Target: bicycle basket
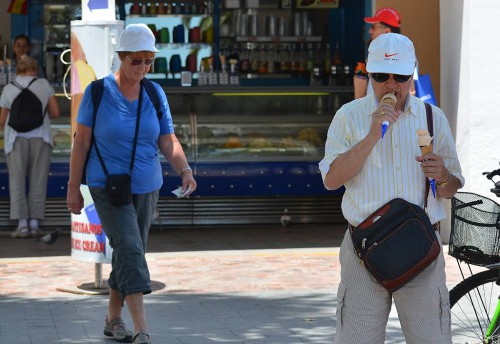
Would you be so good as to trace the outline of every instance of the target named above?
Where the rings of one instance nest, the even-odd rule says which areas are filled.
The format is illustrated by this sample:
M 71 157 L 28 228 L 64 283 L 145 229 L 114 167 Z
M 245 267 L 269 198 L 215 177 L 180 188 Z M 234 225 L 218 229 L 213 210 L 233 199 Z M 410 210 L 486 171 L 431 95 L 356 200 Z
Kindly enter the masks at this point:
M 452 200 L 451 232 L 449 246 L 449 255 L 468 263 L 475 265 L 483 266 L 500 262 L 500 205 L 488 198 L 472 193 L 458 192 Z

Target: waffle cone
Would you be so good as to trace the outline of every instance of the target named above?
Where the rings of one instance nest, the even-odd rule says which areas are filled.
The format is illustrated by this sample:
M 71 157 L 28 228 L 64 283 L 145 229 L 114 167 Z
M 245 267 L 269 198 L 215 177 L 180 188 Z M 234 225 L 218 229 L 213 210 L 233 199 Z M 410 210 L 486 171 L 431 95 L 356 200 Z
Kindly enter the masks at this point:
M 424 146 L 420 146 L 420 148 L 422 155 L 428 154 L 432 153 L 433 149 L 432 151 L 432 144 L 430 145 Z

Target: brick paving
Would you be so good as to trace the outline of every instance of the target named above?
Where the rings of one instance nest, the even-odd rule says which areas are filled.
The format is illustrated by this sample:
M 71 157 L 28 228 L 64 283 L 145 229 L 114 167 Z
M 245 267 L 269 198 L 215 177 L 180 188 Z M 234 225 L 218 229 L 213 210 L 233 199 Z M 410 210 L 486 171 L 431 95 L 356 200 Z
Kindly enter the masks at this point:
M 181 344 L 194 343 L 331 343 L 334 337 L 336 288 L 339 282 L 339 246 L 345 226 L 310 226 L 301 225 L 286 229 L 274 226 L 265 228 L 183 229 L 151 232 L 150 253 L 147 254 L 154 291 L 145 298 L 151 333 L 155 343 Z M 85 292 L 94 282 L 95 266 L 91 263 L 78 261 L 69 255 L 69 233 L 63 234 L 53 247 L 42 247 L 31 240 L 12 239 L 0 233 L 0 252 L 4 258 L 0 258 L 0 343 L 110 343 L 114 341 L 102 337 L 102 320 L 106 313 L 107 296 L 78 294 L 73 292 Z M 403 341 L 394 312 L 389 323 L 387 343 L 399 343 Z M 447 276 L 450 287 L 461 280 L 453 258 L 447 256 Z M 102 264 L 102 275 L 108 276 L 110 265 Z M 130 323 L 128 312 L 124 310 L 124 318 Z

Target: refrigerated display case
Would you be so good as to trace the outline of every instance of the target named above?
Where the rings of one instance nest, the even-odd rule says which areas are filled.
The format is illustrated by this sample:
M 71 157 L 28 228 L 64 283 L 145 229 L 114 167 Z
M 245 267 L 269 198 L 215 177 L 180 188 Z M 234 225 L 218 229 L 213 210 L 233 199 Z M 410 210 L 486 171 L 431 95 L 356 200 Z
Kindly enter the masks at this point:
M 340 205 L 342 190 L 328 191 L 323 186 L 318 165 L 324 154 L 324 146 L 329 125 L 337 109 L 352 98 L 352 88 L 348 87 L 254 87 L 186 87 L 165 89 L 173 116 L 176 134 L 181 141 L 198 183 L 198 190 L 189 199 L 178 199 L 170 192 L 178 186 L 180 181 L 166 161 L 162 161 L 164 168 L 164 184 L 161 190 L 157 223 L 181 224 L 279 223 L 279 219 L 286 209 L 296 222 L 316 222 L 342 220 Z M 69 223 L 69 216 L 65 210 L 66 185 L 68 180 L 71 131 L 69 120 L 64 117 L 53 123 L 54 142 L 53 159 L 49 176 L 47 218 L 44 223 L 59 224 Z M 8 222 L 8 178 L 3 151 L 0 155 L 0 204 L 0 226 Z

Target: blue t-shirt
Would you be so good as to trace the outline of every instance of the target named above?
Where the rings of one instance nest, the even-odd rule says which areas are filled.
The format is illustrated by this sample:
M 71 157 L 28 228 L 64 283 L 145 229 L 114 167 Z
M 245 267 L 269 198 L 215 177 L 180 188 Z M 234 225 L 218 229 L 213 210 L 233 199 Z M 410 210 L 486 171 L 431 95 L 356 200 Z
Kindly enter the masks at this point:
M 104 78 L 104 89 L 102 99 L 97 113 L 94 134 L 95 140 L 109 174 L 125 174 L 129 172 L 132 151 L 136 125 L 138 99 L 131 102 L 122 95 L 112 74 Z M 155 107 L 143 87 L 142 94 L 142 101 L 139 130 L 132 177 L 132 194 L 142 194 L 154 191 L 161 188 L 163 180 L 158 147 L 158 140 L 160 135 L 174 133 L 173 123 L 166 95 L 159 85 L 155 83 L 155 87 L 160 95 L 163 106 L 163 116 L 159 121 Z M 106 177 L 95 150 L 95 145 L 92 146 L 86 172 L 87 178 L 87 185 L 91 187 L 105 187 Z M 78 112 L 77 123 L 90 127 L 93 123 L 93 108 L 90 85 L 85 91 Z

